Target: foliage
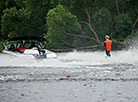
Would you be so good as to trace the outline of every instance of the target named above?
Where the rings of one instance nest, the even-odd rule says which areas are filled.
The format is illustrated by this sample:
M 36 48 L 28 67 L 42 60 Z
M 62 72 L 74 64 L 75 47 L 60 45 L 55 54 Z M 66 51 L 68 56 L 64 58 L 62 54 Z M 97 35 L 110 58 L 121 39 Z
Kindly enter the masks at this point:
M 4 43 L 0 42 L 0 52 L 2 52 L 3 48 L 4 50 L 3 44 Z
M 20 0 L 14 0 L 17 5 L 15 6 L 17 7 L 8 8 L 3 11 L 2 19 L 1 24 L 2 28 L 1 29 L 2 36 L 6 39 L 9 37 L 22 36 L 31 36 L 29 35 L 36 36 L 40 36 L 42 37 L 45 31 L 45 30 L 44 26 L 46 22 L 45 21 L 45 16 L 50 8 L 51 8 L 51 4 L 50 7 L 48 4 L 50 3 L 47 1 L 43 0 L 43 2 L 38 0 Z
M 131 33 L 131 29 L 130 29 L 132 25 L 132 21 L 131 17 L 128 16 L 128 14 L 121 14 L 115 18 L 115 22 L 116 20 L 115 25 L 116 31 L 114 37 L 115 38 L 117 38 L 119 40 L 123 40 L 125 38 Z
M 64 48 L 68 46 L 71 46 L 71 41 L 74 40 L 70 37 L 68 37 L 66 33 L 73 33 L 78 32 L 78 31 L 80 27 L 80 26 L 77 20 L 76 16 L 73 15 L 64 8 L 63 6 L 59 5 L 57 7 L 53 9 L 48 12 L 46 20 L 47 20 L 48 29 L 48 33 L 47 33 L 46 37 L 48 40 L 48 47 L 53 48 Z
M 1 17 L 3 14 L 3 10 L 7 9 L 8 8 L 13 7 L 17 4 L 13 1 L 15 0 L 0 0 L 0 23 L 1 21 Z M 0 40 L 3 40 L 3 37 L 0 31 Z M 0 25 L 0 30 L 1 28 L 1 23 Z
M 33 33 L 29 32 L 29 25 L 28 25 L 30 18 L 30 12 L 28 12 L 24 9 L 17 10 L 15 7 L 12 8 L 4 10 L 4 15 L 2 16 L 2 20 L 1 22 L 2 28 L 1 30 L 3 37 L 8 38 L 9 36 L 9 38 L 13 37 L 22 36 L 29 35 L 30 33 L 30 35 Z
M 111 21 L 112 20 L 110 12 L 109 13 L 108 9 L 104 8 L 101 8 L 101 9 L 97 11 L 94 15 L 92 19 L 93 19 L 92 22 L 93 20 L 92 25 L 94 25 L 94 29 L 95 28 L 97 33 L 98 33 L 99 36 L 101 41 L 105 40 L 104 39 L 104 37 L 105 35 L 110 33 L 110 29 Z

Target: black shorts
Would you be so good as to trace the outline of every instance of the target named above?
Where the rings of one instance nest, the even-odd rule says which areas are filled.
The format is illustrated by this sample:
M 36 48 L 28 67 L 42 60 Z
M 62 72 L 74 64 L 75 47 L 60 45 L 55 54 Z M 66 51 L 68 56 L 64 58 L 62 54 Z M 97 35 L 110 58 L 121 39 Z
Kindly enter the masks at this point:
M 106 55 L 109 56 L 111 56 L 110 51 L 106 51 Z

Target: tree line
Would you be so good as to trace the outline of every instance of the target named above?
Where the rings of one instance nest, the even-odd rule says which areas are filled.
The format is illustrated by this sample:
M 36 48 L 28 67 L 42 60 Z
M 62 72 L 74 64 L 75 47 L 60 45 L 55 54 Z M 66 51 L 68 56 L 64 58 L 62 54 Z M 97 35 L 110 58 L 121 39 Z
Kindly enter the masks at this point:
M 23 36 L 36 36 L 43 37 L 47 39 L 47 49 L 59 48 L 57 49 L 66 48 L 75 48 L 80 47 L 91 46 L 96 45 L 101 46 L 105 35 L 108 34 L 114 42 L 124 42 L 127 38 L 131 36 L 138 35 L 138 0 L 0 0 L 0 40 L 2 41 L 9 38 Z

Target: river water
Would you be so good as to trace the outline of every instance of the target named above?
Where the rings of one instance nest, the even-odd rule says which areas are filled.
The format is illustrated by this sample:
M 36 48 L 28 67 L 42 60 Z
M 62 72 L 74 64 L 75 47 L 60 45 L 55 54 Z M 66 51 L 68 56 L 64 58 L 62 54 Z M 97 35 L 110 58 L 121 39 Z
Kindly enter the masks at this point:
M 57 53 L 58 57 L 55 59 L 36 60 L 36 59 L 24 57 L 18 57 L 2 54 L 0 54 L 0 102 L 138 102 L 138 50 L 130 49 L 129 50 L 115 51 L 111 51 L 112 57 L 110 58 L 105 58 L 105 52 L 100 51 L 88 52 L 79 52 Z

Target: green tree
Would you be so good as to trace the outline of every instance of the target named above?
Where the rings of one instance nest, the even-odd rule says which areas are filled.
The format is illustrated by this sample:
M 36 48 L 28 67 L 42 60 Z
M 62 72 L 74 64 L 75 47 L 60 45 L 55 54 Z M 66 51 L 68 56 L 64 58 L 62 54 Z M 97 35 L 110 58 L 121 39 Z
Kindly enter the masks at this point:
M 99 10 L 95 13 L 94 13 L 92 25 L 94 25 L 94 29 L 97 29 L 95 31 L 99 33 L 97 33 L 98 35 L 100 40 L 103 41 L 104 40 L 104 36 L 107 34 L 111 35 L 110 34 L 110 27 L 112 20 L 111 14 L 108 9 L 104 8 L 102 8 Z
M 2 5 L 3 7 L 2 12 L 2 16 L 1 27 L 2 25 L 1 31 L 4 38 L 7 39 L 8 35 L 9 37 L 20 36 L 25 36 L 29 35 L 34 36 L 41 36 L 42 38 L 43 34 L 48 30 L 45 27 L 46 19 L 45 21 L 45 16 L 50 8 L 54 7 L 57 4 L 53 2 L 57 0 L 53 0 L 34 0 L 9 0 L 5 2 L 4 0 L 3 0 Z M 9 5 L 7 4 L 11 1 L 13 1 L 16 7 L 9 6 L 9 7 L 3 5 Z M 3 9 L 5 9 L 4 12 L 3 11 Z
M 78 22 L 77 17 L 66 10 L 63 6 L 59 5 L 55 8 L 54 8 L 48 12 L 47 16 L 46 17 L 48 29 L 48 31 L 47 35 L 44 36 L 48 39 L 48 44 L 47 44 L 49 48 L 63 48 L 70 47 L 72 46 L 73 38 L 67 35 L 71 33 L 74 33 L 79 32 L 80 28 L 80 24 Z
M 119 40 L 123 40 L 125 38 L 129 35 L 131 34 L 132 21 L 131 16 L 130 18 L 128 14 L 121 14 L 115 18 L 115 22 L 116 20 L 115 25 L 115 35 L 114 33 L 113 37 Z
M 5 8 L 10 8 L 16 6 L 16 4 L 14 0 L 0 0 L 0 30 L 1 28 L 1 17 L 3 14 L 3 10 L 7 9 Z M 1 33 L 0 31 L 0 40 L 4 39 L 4 38 Z
M 86 41 L 85 43 L 92 45 L 94 44 L 92 43 L 96 43 L 101 45 L 101 43 L 103 40 L 105 34 L 110 33 L 110 26 L 112 22 L 112 16 L 110 12 L 112 9 L 113 8 L 109 8 L 113 5 L 111 1 L 112 0 L 101 0 L 103 1 L 97 0 L 68 0 L 60 0 L 60 3 L 66 6 L 73 14 L 77 15 L 78 18 L 82 28 L 81 31 L 83 32 L 81 32 L 84 36 L 81 37 L 84 38 L 89 39 L 87 43 Z M 91 44 L 90 43 L 89 44 L 90 40 L 92 40 Z
M 17 10 L 15 7 L 12 8 L 4 10 L 4 15 L 2 17 L 2 22 L 1 20 L 2 27 L 1 31 L 3 36 L 6 38 L 21 36 L 32 35 L 32 34 L 29 29 L 30 24 L 29 26 L 30 16 L 30 12 L 29 12 L 24 9 Z
M 3 44 L 0 40 L 0 54 L 4 48 Z
M 32 31 L 32 34 L 36 36 L 40 36 L 42 37 L 44 33 L 48 32 L 47 31 L 47 27 L 46 29 L 45 24 L 47 23 L 45 19 L 45 15 L 49 12 L 48 11 L 56 6 L 56 5 L 55 1 L 57 0 L 26 0 L 24 4 L 25 4 L 25 9 L 26 9 L 31 12 L 30 17 L 31 18 L 29 23 L 30 27 L 29 26 L 31 33 Z

